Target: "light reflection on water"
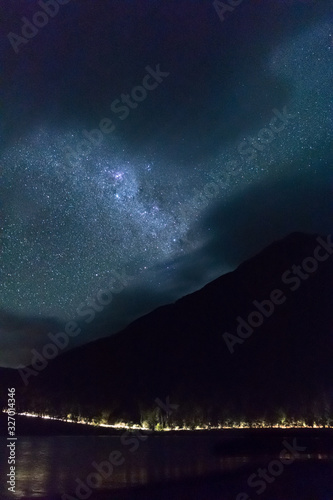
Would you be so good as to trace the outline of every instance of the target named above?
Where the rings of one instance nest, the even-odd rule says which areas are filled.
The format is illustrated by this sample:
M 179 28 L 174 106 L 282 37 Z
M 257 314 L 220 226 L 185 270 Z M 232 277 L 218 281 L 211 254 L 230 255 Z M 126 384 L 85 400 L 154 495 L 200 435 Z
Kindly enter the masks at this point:
M 107 460 L 112 451 L 119 450 L 125 458 L 124 464 L 115 467 L 110 477 L 103 480 L 100 488 L 111 489 L 133 485 L 145 484 L 162 480 L 201 476 L 218 471 L 236 471 L 244 465 L 253 463 L 253 470 L 257 469 L 257 459 L 246 457 L 221 457 L 212 455 L 212 450 L 216 441 L 216 436 L 191 436 L 167 436 L 163 437 L 149 436 L 146 441 L 140 442 L 138 449 L 133 451 L 121 444 L 120 437 L 97 437 L 92 436 L 76 437 L 67 436 L 57 437 L 19 437 L 17 441 L 16 454 L 16 494 L 7 491 L 5 482 L 1 481 L 0 498 L 20 498 L 75 491 L 77 477 L 84 482 L 89 474 L 96 471 L 92 465 L 94 461 L 98 463 Z M 2 454 L 0 458 L 0 469 L 1 477 L 5 477 L 8 472 L 7 457 Z M 322 455 L 315 457 L 311 455 L 304 455 L 303 460 L 310 459 L 324 460 L 328 457 Z M 3 437 L 0 441 L 3 450 L 7 448 Z M 266 463 L 264 458 L 260 464 Z

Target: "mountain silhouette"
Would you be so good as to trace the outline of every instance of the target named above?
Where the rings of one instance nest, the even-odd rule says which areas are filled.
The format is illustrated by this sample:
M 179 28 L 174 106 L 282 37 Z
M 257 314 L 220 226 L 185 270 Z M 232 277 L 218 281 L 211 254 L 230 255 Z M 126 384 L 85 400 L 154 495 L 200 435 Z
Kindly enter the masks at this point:
M 31 376 L 26 388 L 16 370 L 1 369 L 0 373 L 6 388 L 12 380 L 20 389 L 19 408 L 60 416 L 85 417 L 111 423 L 121 420 L 136 422 L 145 421 L 152 427 L 160 424 L 189 425 L 263 421 L 270 423 L 299 420 L 327 424 L 332 416 L 333 366 L 333 295 L 332 291 L 333 263 L 329 251 L 329 238 L 322 236 L 293 233 L 283 239 L 275 242 L 231 272 L 220 277 L 199 290 L 173 303 L 159 308 L 135 321 L 119 333 L 90 343 L 59 355 L 35 376 Z M 166 397 L 179 407 L 168 414 L 156 406 L 156 397 L 165 402 Z M 7 395 L 2 391 L 3 406 Z

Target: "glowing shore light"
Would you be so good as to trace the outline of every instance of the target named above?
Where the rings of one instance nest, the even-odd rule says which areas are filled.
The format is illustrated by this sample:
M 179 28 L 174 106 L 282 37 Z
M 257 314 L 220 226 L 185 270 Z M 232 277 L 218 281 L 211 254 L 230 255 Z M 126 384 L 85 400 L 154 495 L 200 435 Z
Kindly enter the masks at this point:
M 195 426 L 186 426 L 183 422 L 182 426 L 169 427 L 161 428 L 162 431 L 189 431 L 198 430 L 196 431 L 209 430 L 252 429 L 299 429 L 303 428 L 311 429 L 315 428 L 320 429 L 326 428 L 331 429 L 333 425 L 329 424 L 321 425 L 316 422 L 311 425 L 307 425 L 304 420 L 298 420 L 296 421 L 290 421 L 287 423 L 281 423 L 269 424 L 266 422 L 255 422 L 251 424 L 247 422 L 242 421 L 238 423 L 234 422 L 228 425 L 221 423 L 215 426 L 208 424 L 203 424 Z M 124 422 L 118 422 L 114 424 L 110 424 L 100 423 L 95 420 L 88 422 L 86 418 L 81 417 L 76 419 L 66 418 L 61 418 L 45 414 L 39 414 L 29 411 L 17 413 L 17 415 L 28 417 L 39 418 L 77 424 L 89 425 L 91 426 L 117 429 L 140 430 L 150 430 L 147 426 L 136 424 L 131 424 Z M 3 409 L 2 413 L 8 413 L 8 409 Z

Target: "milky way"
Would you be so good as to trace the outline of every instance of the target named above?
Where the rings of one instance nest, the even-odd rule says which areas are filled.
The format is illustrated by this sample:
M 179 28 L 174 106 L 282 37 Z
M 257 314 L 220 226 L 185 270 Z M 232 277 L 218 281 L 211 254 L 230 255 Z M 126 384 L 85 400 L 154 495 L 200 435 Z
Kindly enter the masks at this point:
M 31 314 L 54 314 L 62 311 L 70 311 L 72 315 L 79 303 L 87 294 L 93 294 L 107 279 L 110 271 L 125 268 L 133 275 L 159 260 L 182 251 L 181 238 L 186 232 L 186 223 L 180 219 L 177 223 L 171 207 L 176 201 L 176 192 L 163 192 L 163 181 L 158 182 L 158 176 L 154 171 L 153 159 L 128 159 L 121 151 L 116 154 L 108 147 L 101 148 L 74 168 L 65 163 L 63 151 L 69 137 L 75 140 L 75 135 L 43 130 L 32 133 L 6 153 L 2 159 L 5 203 L 8 207 L 3 237 L 3 273 L 16 278 L 2 283 L 6 290 L 5 307 L 12 308 L 14 304 L 22 311 Z
M 236 120 L 247 93 L 252 116 L 249 124 L 239 122 L 238 133 L 230 140 L 215 140 L 213 149 L 207 157 L 196 158 L 195 152 L 201 141 L 200 137 L 193 137 L 193 153 L 183 167 L 176 165 L 174 158 L 161 143 L 161 148 L 144 147 L 133 153 L 117 131 L 88 153 L 74 166 L 66 161 L 65 149 L 82 141 L 82 130 L 88 126 L 83 120 L 76 129 L 67 122 L 61 125 L 50 122 L 46 115 L 36 120 L 22 134 L 1 147 L 1 240 L 0 289 L 2 310 L 20 316 L 64 319 L 75 318 L 78 305 L 109 283 L 113 271 L 123 270 L 134 279 L 136 289 L 149 289 L 161 296 L 160 302 L 176 298 L 199 287 L 240 263 L 236 255 L 232 262 L 221 252 L 212 259 L 206 249 L 214 239 L 223 237 L 225 246 L 231 239 L 226 226 L 215 233 L 214 225 L 231 211 L 234 222 L 227 222 L 237 230 L 238 219 L 246 220 L 248 208 L 232 213 L 232 204 L 247 191 L 293 174 L 306 180 L 313 178 L 315 184 L 328 174 L 332 132 L 333 26 L 326 19 L 288 35 L 262 58 L 260 74 L 253 78 L 239 66 L 239 73 L 232 76 L 233 93 L 229 110 L 222 109 L 218 92 L 219 69 L 214 86 L 217 122 L 214 134 L 229 121 Z M 281 113 L 284 106 L 293 116 L 265 147 L 257 150 L 255 162 L 239 153 L 240 144 L 255 139 L 262 128 L 268 127 L 276 109 Z M 277 104 L 274 83 L 261 89 L 272 106 L 255 114 L 256 103 L 251 101 L 252 86 L 260 85 L 260 78 L 264 75 L 273 81 L 283 81 L 289 94 Z M 281 212 L 281 220 L 274 231 L 277 237 L 297 228 L 298 221 L 293 219 L 293 207 L 280 206 L 278 196 L 275 209 Z M 319 230 L 312 219 L 298 229 L 313 232 Z M 176 136 L 175 146 L 183 141 L 181 129 Z M 216 185 L 211 196 L 207 184 Z M 169 80 L 162 83 L 168 93 Z M 149 95 L 141 107 L 149 106 Z M 177 74 L 171 74 L 170 79 L 177 82 Z M 202 135 L 210 134 L 203 127 Z

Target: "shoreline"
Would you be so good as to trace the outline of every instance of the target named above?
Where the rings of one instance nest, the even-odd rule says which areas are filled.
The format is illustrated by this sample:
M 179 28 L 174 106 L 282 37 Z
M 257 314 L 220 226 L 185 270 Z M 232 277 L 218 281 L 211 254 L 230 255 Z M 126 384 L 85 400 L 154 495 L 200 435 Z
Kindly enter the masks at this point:
M 59 435 L 78 436 L 93 436 L 97 435 L 102 436 L 120 436 L 125 432 L 138 432 L 154 436 L 172 436 L 176 435 L 183 436 L 191 436 L 208 434 L 211 435 L 215 434 L 220 436 L 261 435 L 271 436 L 290 435 L 305 435 L 309 437 L 312 435 L 316 436 L 321 435 L 333 438 L 333 427 L 252 427 L 254 428 L 245 427 L 198 429 L 151 430 L 138 427 L 111 427 L 81 423 L 76 423 L 36 416 L 32 417 L 17 414 L 15 415 L 16 427 L 16 436 L 55 436 Z M 0 437 L 7 437 L 7 413 L 0 413 Z

